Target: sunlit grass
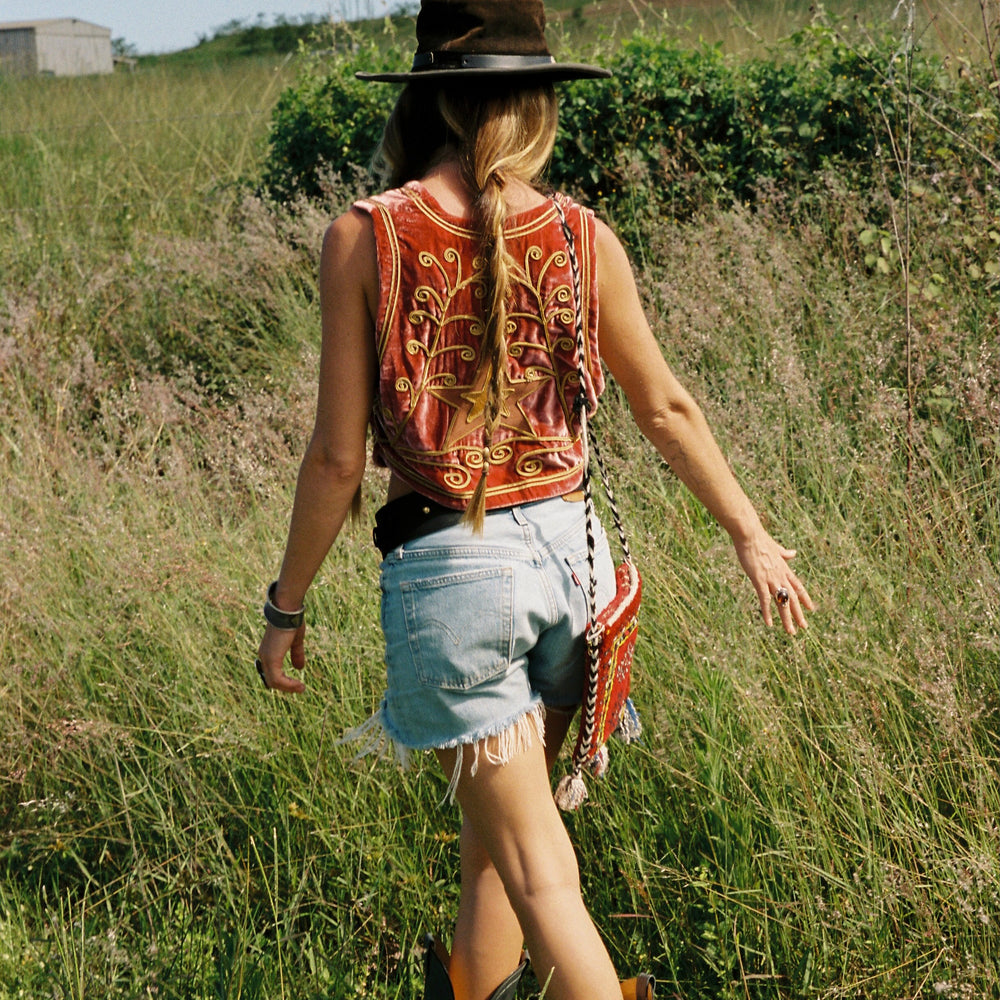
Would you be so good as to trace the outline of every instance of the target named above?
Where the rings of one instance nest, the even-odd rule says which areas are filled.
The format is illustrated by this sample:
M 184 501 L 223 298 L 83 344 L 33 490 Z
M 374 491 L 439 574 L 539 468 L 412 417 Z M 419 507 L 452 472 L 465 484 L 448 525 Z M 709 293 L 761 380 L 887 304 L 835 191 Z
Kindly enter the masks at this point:
M 260 155 L 271 105 L 295 72 L 289 61 L 250 61 L 181 69 L 167 65 L 103 77 L 39 79 L 0 78 L 3 112 L 0 127 L 0 226 L 6 240 L 62 233 L 71 239 L 108 240 L 140 226 L 163 232 L 193 232 L 205 226 L 233 197 L 232 188 L 252 174 Z
M 807 0 L 714 0 L 707 2 L 636 0 L 590 3 L 579 0 L 558 0 L 547 5 L 550 21 L 557 33 L 561 28 L 576 45 L 582 40 L 597 41 L 641 27 L 661 31 L 687 44 L 719 45 L 732 54 L 761 55 L 777 42 L 809 24 L 820 13 L 842 23 L 848 32 L 860 27 L 886 26 L 895 13 L 897 26 L 905 22 L 905 9 L 890 1 L 862 6 L 852 0 L 830 0 L 820 6 Z M 980 62 L 987 56 L 983 41 L 981 4 L 976 0 L 925 0 L 917 6 L 917 26 L 921 44 L 944 55 Z

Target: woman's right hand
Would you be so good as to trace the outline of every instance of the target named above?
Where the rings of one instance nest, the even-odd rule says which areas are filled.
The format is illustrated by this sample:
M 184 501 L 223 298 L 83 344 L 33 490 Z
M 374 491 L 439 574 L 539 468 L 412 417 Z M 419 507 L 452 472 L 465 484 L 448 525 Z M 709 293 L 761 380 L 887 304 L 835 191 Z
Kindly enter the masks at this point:
M 347 516 L 365 470 L 367 433 L 377 379 L 377 363 L 372 303 L 378 302 L 378 264 L 372 220 L 356 209 L 335 220 L 327 229 L 321 254 L 320 283 L 322 330 L 318 400 L 315 426 L 299 471 L 288 539 L 279 577 L 285 587 L 277 588 L 277 597 L 288 600 L 287 611 L 299 606 Z M 258 651 L 259 671 L 268 688 L 296 694 L 306 690 L 302 681 L 285 673 L 285 656 L 290 656 L 290 666 L 299 671 L 305 667 L 304 625 L 295 631 L 280 630 L 268 625 Z
M 257 656 L 259 673 L 267 688 L 290 693 L 302 693 L 306 689 L 303 681 L 285 673 L 284 664 L 286 655 L 290 655 L 290 665 L 297 670 L 302 671 L 305 665 L 304 637 L 306 632 L 304 623 L 295 631 L 278 629 L 268 625 L 259 647 Z

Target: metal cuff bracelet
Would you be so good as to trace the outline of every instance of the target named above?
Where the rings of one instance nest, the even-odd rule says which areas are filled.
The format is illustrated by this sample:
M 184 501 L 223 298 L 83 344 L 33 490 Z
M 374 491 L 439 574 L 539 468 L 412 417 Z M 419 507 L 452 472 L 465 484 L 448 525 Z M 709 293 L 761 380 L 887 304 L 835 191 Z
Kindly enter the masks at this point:
M 278 630 L 287 631 L 296 631 L 304 622 L 304 607 L 294 612 L 287 612 L 277 607 L 273 602 L 278 580 L 270 584 L 267 593 L 267 598 L 263 608 L 263 614 L 268 623 Z

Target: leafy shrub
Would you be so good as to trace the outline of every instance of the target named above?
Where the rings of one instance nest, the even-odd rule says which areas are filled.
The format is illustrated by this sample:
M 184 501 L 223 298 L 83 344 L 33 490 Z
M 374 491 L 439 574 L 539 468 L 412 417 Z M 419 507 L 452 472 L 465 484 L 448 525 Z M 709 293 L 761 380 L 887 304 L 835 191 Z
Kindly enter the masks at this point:
M 871 165 L 882 136 L 901 127 L 906 102 L 903 89 L 893 85 L 891 71 L 897 59 L 895 39 L 850 46 L 833 28 L 814 24 L 780 43 L 769 56 L 740 63 L 726 57 L 718 46 L 687 50 L 664 36 L 637 34 L 623 45 L 613 64 L 615 78 L 606 88 L 570 84 L 563 106 L 564 141 L 557 148 L 553 173 L 557 183 L 573 177 L 588 199 L 616 208 L 626 196 L 631 202 L 638 181 L 659 207 L 684 212 L 715 197 L 752 201 L 759 186 L 769 183 L 805 192 L 814 184 L 818 170 L 838 166 L 856 187 L 866 188 L 874 178 Z M 938 59 L 917 53 L 912 67 L 911 100 L 939 105 L 938 113 L 947 118 L 956 98 Z
M 615 215 L 642 197 L 656 210 L 683 213 L 716 198 L 751 201 L 761 183 L 808 191 L 818 170 L 832 165 L 843 169 L 852 185 L 864 188 L 877 179 L 870 167 L 882 137 L 901 133 L 907 104 L 928 110 L 956 134 L 965 130 L 974 102 L 947 75 L 937 58 L 914 52 L 909 87 L 898 86 L 893 74 L 903 72 L 896 38 L 850 45 L 834 28 L 817 23 L 781 42 L 767 57 L 739 62 L 725 55 L 718 45 L 688 49 L 661 33 L 638 33 L 623 43 L 608 63 L 615 76 L 609 83 L 575 82 L 562 88 L 561 136 L 551 166 L 552 183 L 573 189 Z M 282 95 L 272 119 L 269 152 L 262 182 L 272 195 L 285 199 L 293 190 L 316 195 L 321 169 L 339 171 L 369 163 L 395 89 L 356 82 L 354 70 L 385 58 L 374 47 L 339 61 L 332 71 L 307 70 L 300 82 Z M 936 127 L 913 156 L 929 169 L 955 145 Z M 996 144 L 996 129 L 984 141 Z
M 354 71 L 371 68 L 381 58 L 373 48 L 351 57 L 337 56 L 332 70 L 324 72 L 318 63 L 310 62 L 298 82 L 280 95 L 272 114 L 262 186 L 270 196 L 283 201 L 298 195 L 317 198 L 322 192 L 321 175 L 326 172 L 350 174 L 358 167 L 367 167 L 376 148 L 395 95 L 392 88 L 365 83 L 355 78 Z

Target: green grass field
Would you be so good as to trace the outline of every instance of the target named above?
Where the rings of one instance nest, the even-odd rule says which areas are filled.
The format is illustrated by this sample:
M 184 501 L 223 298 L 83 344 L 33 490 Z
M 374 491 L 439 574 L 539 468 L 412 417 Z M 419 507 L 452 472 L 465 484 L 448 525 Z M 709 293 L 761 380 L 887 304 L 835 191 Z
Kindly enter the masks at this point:
M 366 515 L 338 540 L 309 597 L 308 695 L 292 701 L 264 693 L 252 668 L 264 591 L 280 560 L 298 460 L 311 427 L 319 328 L 314 276 L 323 227 L 355 197 L 364 180 L 337 180 L 322 203 L 272 206 L 254 198 L 273 102 L 298 71 L 296 59 L 147 65 L 138 74 L 76 80 L 0 81 L 0 1000 L 420 997 L 418 941 L 428 929 L 448 935 L 457 900 L 457 811 L 440 805 L 447 783 L 427 758 L 404 774 L 390 762 L 356 761 L 338 738 L 377 708 L 383 685 L 377 575 L 369 524 L 385 481 L 375 469 L 365 479 Z M 739 478 L 777 536 L 800 551 L 796 566 L 819 604 L 809 629 L 793 639 L 765 628 L 725 537 L 640 438 L 611 385 L 599 425 L 646 585 L 634 694 L 646 726 L 641 745 L 613 750 L 610 774 L 570 823 L 588 900 L 622 974 L 651 969 L 665 998 L 981 998 L 1000 996 L 1000 445 L 999 238 L 997 176 L 984 161 L 949 162 L 943 138 L 939 182 L 899 186 L 893 155 L 871 165 L 885 190 L 861 199 L 835 173 L 819 178 L 810 201 L 770 189 L 751 207 L 715 199 L 683 219 L 644 216 L 641 197 L 627 225 L 648 314 L 670 363 L 702 404 Z M 984 85 L 977 127 L 995 131 L 999 105 L 977 6 L 918 8 L 920 37 Z M 655 28 L 718 40 L 731 52 L 779 38 L 787 21 L 739 6 Z M 613 15 L 569 4 L 560 45 L 584 53 L 614 46 Z

